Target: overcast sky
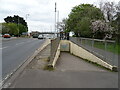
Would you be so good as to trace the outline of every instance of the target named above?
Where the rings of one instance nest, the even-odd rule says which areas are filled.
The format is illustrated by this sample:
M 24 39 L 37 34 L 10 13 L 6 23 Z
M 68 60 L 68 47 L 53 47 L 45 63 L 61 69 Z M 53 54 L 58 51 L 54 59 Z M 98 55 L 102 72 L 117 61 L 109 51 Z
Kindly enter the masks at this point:
M 19 16 L 24 18 L 26 21 L 26 14 L 27 16 L 27 21 L 29 29 L 29 31 L 54 31 L 55 13 L 54 14 L 55 8 L 54 10 L 55 6 L 55 1 L 57 4 L 57 10 L 59 10 L 59 21 L 62 21 L 63 18 L 67 18 L 69 13 L 70 13 L 71 9 L 75 6 L 83 3 L 87 3 L 91 4 L 98 5 L 98 4 L 100 0 L 0 0 L 0 22 L 4 22 L 4 18 L 8 16 L 10 16 L 19 15 Z M 107 1 L 112 1 L 117 2 L 120 0 L 109 0 Z M 29 16 L 27 15 L 28 13 L 29 15 Z M 107 0 L 105 0 L 103 0 L 105 1 Z

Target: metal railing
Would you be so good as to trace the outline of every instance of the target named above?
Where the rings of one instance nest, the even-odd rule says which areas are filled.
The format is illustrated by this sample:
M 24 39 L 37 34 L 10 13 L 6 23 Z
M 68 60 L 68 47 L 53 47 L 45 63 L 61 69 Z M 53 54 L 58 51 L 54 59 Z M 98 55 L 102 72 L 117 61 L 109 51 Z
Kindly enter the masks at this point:
M 51 51 L 50 60 L 49 64 L 51 64 L 53 61 L 55 57 L 55 55 L 57 51 L 59 44 L 60 40 L 59 36 L 58 38 L 52 39 L 51 42 Z
M 108 63 L 115 66 L 118 66 L 118 51 L 116 47 L 117 47 L 116 42 L 115 41 L 107 40 L 92 39 L 88 38 L 74 37 L 70 37 L 70 41 L 71 41 L 76 44 L 90 52 L 103 60 Z

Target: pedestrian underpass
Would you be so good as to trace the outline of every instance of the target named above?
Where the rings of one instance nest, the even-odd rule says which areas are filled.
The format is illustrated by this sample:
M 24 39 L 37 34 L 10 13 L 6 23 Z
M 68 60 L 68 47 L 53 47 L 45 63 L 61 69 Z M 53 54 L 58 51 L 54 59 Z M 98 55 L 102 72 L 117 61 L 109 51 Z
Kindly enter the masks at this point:
M 65 41 L 67 43 L 65 44 L 61 44 L 61 41 L 60 43 L 61 45 L 59 45 L 61 48 L 56 50 L 56 52 L 61 52 L 54 55 L 56 59 L 56 56 L 59 56 L 54 66 L 54 70 L 50 71 L 46 70 L 43 69 L 44 65 L 51 64 L 44 58 L 50 58 L 51 54 L 51 44 L 50 44 L 40 52 L 38 54 L 26 67 L 16 79 L 11 82 L 10 83 L 10 87 L 15 88 L 118 88 L 118 72 L 114 72 L 104 69 L 93 64 L 89 63 L 85 61 L 79 57 L 74 55 L 74 54 L 79 52 L 76 51 L 80 49 L 77 48 L 75 53 L 70 53 L 70 51 L 66 51 L 68 52 L 61 50 L 63 49 L 72 50 L 66 46 L 68 45 L 70 46 L 71 44 Z M 64 46 L 63 48 L 60 46 L 62 45 Z M 72 48 L 75 47 L 74 45 Z M 54 60 L 53 61 L 54 63 Z

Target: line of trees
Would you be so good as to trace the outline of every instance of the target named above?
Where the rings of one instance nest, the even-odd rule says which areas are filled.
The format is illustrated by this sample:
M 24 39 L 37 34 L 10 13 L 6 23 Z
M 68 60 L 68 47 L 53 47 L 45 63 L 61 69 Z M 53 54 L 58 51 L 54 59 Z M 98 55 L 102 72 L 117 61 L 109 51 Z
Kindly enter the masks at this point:
M 17 16 L 19 15 L 15 15 L 12 17 L 13 16 L 8 16 L 5 18 L 4 19 L 5 23 L 2 23 L 2 34 L 9 33 L 11 35 L 18 36 L 22 35 L 22 33 L 26 32 L 27 34 L 28 30 L 27 22 L 25 22 L 24 18 Z
M 117 37 L 115 36 L 120 36 L 120 2 L 117 4 L 116 4 L 112 2 L 100 2 L 100 8 L 98 8 L 95 6 L 91 4 L 81 4 L 77 6 L 73 7 L 69 15 L 68 14 L 68 18 L 63 20 L 64 26 L 64 31 L 71 32 L 69 31 L 73 31 L 76 37 L 85 37 L 89 38 L 106 39 L 114 39 Z

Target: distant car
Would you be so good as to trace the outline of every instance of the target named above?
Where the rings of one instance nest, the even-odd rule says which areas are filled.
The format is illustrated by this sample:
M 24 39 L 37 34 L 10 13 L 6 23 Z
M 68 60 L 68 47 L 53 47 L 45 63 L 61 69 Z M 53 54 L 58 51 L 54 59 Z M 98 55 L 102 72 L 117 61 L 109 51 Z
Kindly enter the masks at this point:
M 34 38 L 38 38 L 38 36 L 39 35 L 35 34 L 31 36 Z
M 38 39 L 44 39 L 44 35 L 40 35 L 39 34 Z
M 10 38 L 11 37 L 10 34 L 4 34 L 3 37 L 6 38 Z

